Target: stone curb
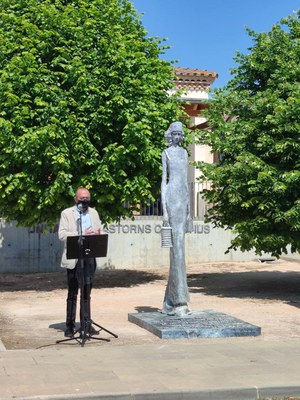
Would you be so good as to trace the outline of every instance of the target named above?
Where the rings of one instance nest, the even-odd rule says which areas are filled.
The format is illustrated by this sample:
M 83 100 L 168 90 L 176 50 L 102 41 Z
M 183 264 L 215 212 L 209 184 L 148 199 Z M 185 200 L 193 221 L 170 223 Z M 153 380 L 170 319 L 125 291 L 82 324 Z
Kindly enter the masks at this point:
M 216 390 L 189 392 L 168 392 L 146 393 L 129 394 L 125 393 L 121 394 L 99 394 L 76 395 L 72 394 L 60 395 L 45 395 L 25 397 L 14 397 L 14 400 L 97 400 L 95 399 L 104 400 L 186 400 L 254 400 L 275 398 L 280 399 L 284 397 L 300 397 L 300 386 L 283 386 L 281 387 L 275 387 L 257 388 L 259 387 Z M 11 400 L 11 398 L 3 398 L 0 400 Z

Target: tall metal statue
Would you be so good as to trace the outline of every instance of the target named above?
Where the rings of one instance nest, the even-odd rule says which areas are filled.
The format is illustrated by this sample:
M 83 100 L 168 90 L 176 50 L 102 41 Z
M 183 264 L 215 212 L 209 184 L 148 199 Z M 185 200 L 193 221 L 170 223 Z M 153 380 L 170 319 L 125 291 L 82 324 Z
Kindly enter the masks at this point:
M 161 193 L 163 212 L 162 243 L 162 247 L 170 247 L 170 263 L 169 276 L 162 309 L 162 313 L 170 315 L 183 316 L 191 313 L 188 307 L 189 293 L 187 283 L 185 257 L 185 232 L 192 232 L 193 227 L 190 212 L 190 207 L 188 181 L 188 155 L 186 150 L 181 147 L 184 137 L 183 128 L 181 122 L 172 122 L 165 134 L 169 147 L 162 152 L 162 174 Z M 163 236 L 166 233 L 170 237 L 164 239 Z

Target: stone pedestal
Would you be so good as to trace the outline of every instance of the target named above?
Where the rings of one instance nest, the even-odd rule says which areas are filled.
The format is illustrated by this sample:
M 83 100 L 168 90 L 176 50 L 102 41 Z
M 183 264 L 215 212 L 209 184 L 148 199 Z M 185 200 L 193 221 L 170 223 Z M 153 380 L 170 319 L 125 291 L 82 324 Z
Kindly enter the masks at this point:
M 211 310 L 205 310 L 203 311 L 193 311 L 192 314 L 182 317 L 170 316 L 157 312 L 135 313 L 128 314 L 128 320 L 147 330 L 161 338 L 165 339 L 188 338 L 217 338 L 230 337 L 253 336 L 257 336 L 261 334 L 261 328 L 223 313 Z

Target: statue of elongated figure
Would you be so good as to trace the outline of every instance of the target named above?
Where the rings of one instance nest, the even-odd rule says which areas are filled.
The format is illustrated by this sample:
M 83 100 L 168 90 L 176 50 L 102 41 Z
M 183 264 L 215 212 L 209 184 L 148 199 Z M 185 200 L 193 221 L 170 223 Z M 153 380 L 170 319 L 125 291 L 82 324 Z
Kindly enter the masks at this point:
M 170 262 L 169 276 L 162 309 L 162 313 L 170 315 L 183 316 L 191 313 L 188 307 L 189 293 L 187 283 L 185 259 L 185 232 L 192 232 L 192 220 L 190 214 L 190 207 L 188 181 L 188 155 L 186 150 L 181 147 L 184 138 L 184 134 L 181 122 L 172 122 L 165 135 L 169 147 L 162 152 L 162 174 L 161 195 L 163 211 L 163 227 L 171 227 Z

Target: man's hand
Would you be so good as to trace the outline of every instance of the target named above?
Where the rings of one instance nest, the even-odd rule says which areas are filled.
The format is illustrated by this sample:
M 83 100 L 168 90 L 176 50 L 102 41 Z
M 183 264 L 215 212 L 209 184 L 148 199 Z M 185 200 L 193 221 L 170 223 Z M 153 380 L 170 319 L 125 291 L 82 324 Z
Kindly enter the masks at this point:
M 98 235 L 100 234 L 100 230 L 96 230 L 96 231 L 91 228 L 93 227 L 88 227 L 90 228 L 86 228 L 83 232 L 84 235 Z

